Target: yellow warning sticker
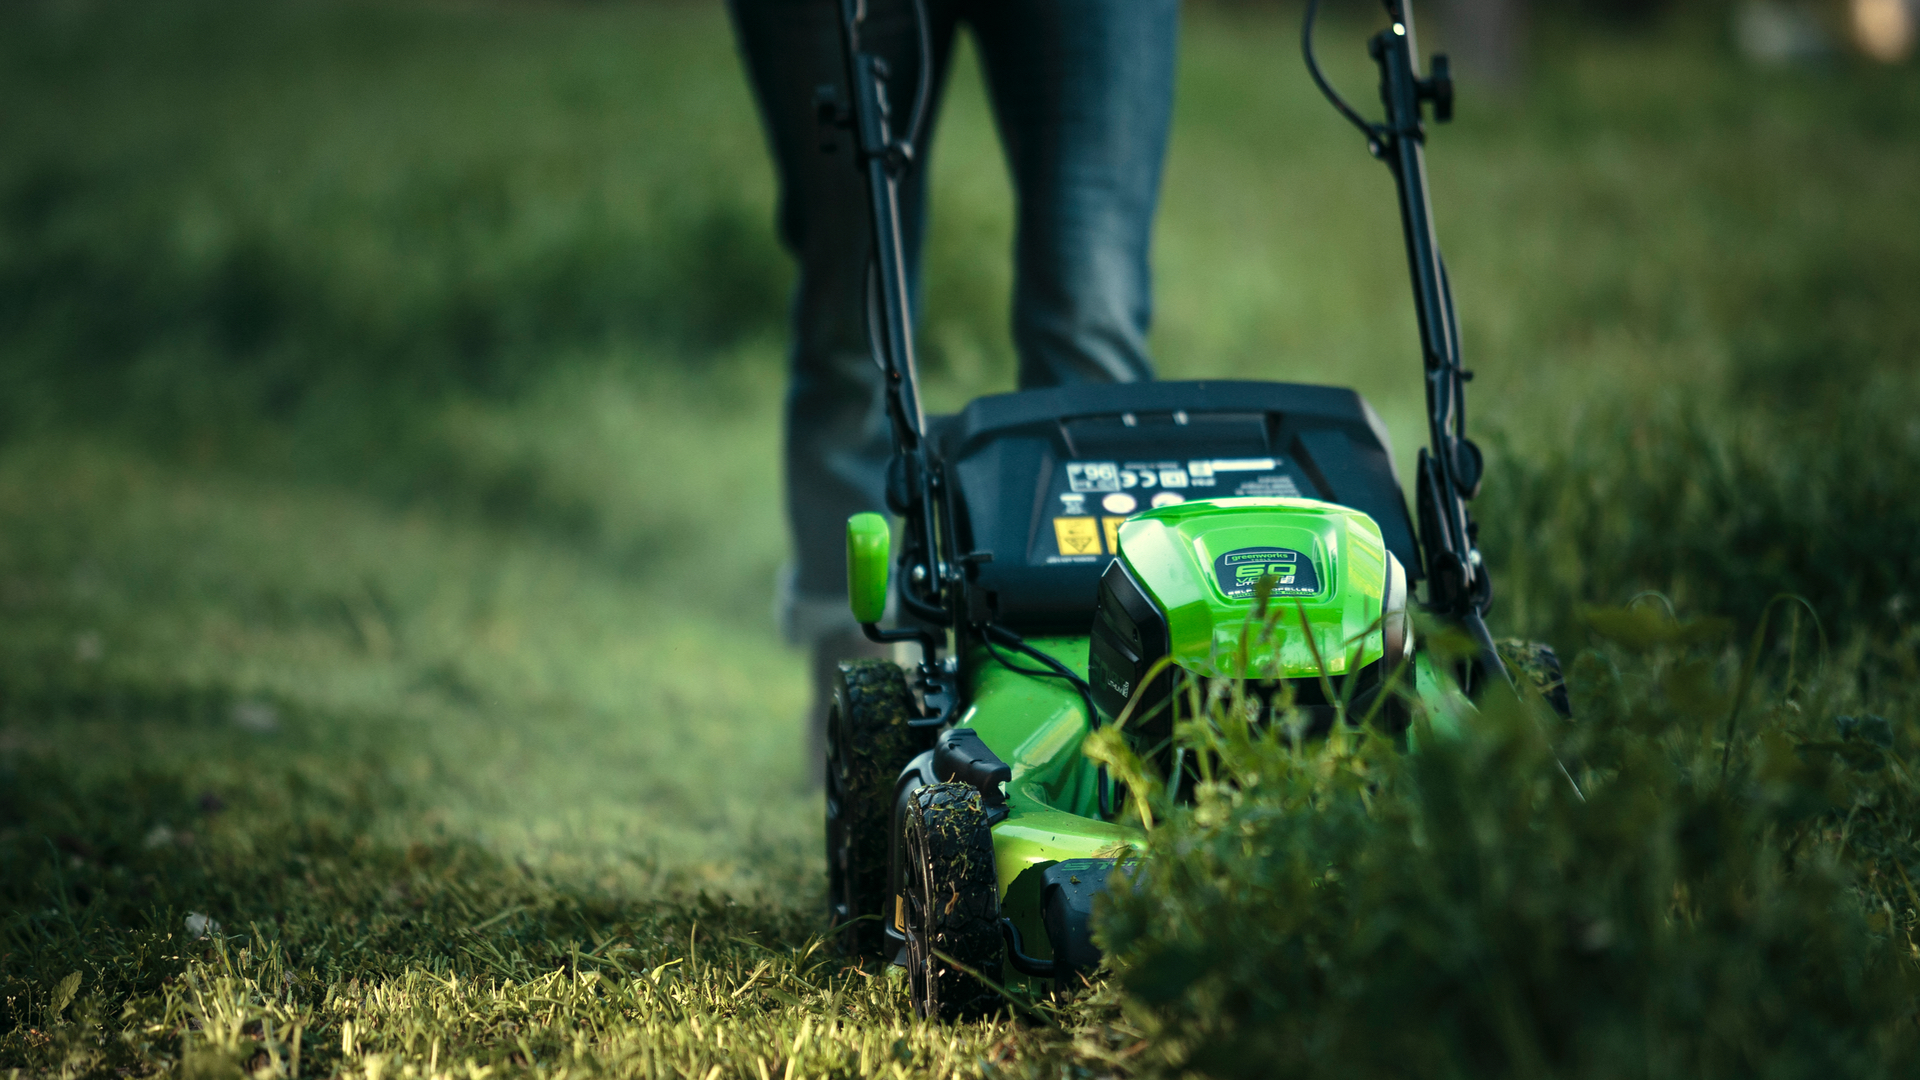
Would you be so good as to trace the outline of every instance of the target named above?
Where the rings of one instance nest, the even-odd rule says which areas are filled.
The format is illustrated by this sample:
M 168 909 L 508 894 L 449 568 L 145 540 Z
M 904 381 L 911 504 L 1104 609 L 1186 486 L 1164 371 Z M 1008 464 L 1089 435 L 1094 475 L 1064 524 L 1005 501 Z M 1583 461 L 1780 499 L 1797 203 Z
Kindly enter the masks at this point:
M 1097 555 L 1101 553 L 1099 531 L 1095 517 L 1055 517 L 1053 522 L 1059 553 L 1064 556 L 1079 555 Z
M 1118 554 L 1117 529 L 1127 519 L 1122 516 L 1107 516 L 1102 518 L 1108 553 Z

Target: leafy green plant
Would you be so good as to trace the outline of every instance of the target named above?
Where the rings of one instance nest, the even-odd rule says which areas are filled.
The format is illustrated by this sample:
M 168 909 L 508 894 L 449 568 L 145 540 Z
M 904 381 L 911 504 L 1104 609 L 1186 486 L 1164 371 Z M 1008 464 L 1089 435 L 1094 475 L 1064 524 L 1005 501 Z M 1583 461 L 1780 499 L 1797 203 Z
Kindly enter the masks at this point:
M 1417 754 L 1367 730 L 1298 745 L 1278 726 L 1254 732 L 1225 708 L 1181 726 L 1179 740 L 1213 769 L 1188 806 L 1165 806 L 1131 887 L 1113 891 L 1101 927 L 1133 1020 L 1151 1033 L 1163 1066 L 1221 1076 L 1340 1074 L 1358 1076 L 1866 1076 L 1900 1074 L 1915 1047 L 1914 896 L 1906 889 L 1915 805 L 1911 725 L 1833 717 L 1851 691 L 1829 675 L 1772 680 L 1728 745 L 1724 738 L 1745 671 L 1720 622 L 1679 623 L 1645 605 L 1589 614 L 1611 643 L 1581 656 L 1569 676 L 1578 720 L 1564 723 L 1536 702 L 1496 693 L 1457 738 L 1438 737 L 1416 718 Z

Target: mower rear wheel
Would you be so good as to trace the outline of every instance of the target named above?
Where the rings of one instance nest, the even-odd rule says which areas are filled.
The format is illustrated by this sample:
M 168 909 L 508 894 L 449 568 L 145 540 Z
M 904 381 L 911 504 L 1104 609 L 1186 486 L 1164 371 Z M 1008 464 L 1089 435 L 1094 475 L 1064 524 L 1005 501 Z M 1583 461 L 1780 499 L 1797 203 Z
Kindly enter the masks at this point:
M 888 880 L 889 844 L 895 781 L 902 768 L 921 750 L 924 739 L 908 722 L 917 714 L 902 668 L 884 659 L 840 663 L 827 722 L 826 819 L 830 918 L 847 953 L 880 956 L 884 940 L 883 918 L 892 917 Z
M 1000 982 L 1004 955 L 999 920 L 999 890 L 989 823 L 977 789 L 962 782 L 943 782 L 920 788 L 910 798 L 903 841 L 905 890 L 900 915 L 907 941 L 907 965 L 911 995 L 917 1013 L 930 1019 L 959 1020 L 979 1017 L 994 1012 L 1002 1004 L 996 991 L 975 975 Z
M 1513 674 L 1517 685 L 1524 687 L 1531 686 L 1561 718 L 1572 719 L 1572 711 L 1561 665 L 1554 649 L 1546 644 L 1505 638 L 1495 644 L 1502 661 Z

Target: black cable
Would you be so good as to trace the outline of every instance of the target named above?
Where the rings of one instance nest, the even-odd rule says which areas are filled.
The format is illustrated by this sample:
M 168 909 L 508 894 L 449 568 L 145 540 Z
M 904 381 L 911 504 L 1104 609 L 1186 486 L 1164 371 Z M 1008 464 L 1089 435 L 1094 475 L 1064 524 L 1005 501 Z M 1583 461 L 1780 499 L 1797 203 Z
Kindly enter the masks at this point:
M 896 593 L 901 607 L 908 616 L 936 626 L 950 625 L 951 617 L 947 609 L 930 604 L 914 595 L 909 583 L 902 581 Z
M 872 361 L 884 376 L 889 371 L 881 344 L 885 339 L 881 321 L 881 309 L 878 294 L 880 287 L 877 256 L 870 254 L 866 264 L 864 299 L 867 338 Z
M 1448 337 L 1454 372 L 1453 405 L 1456 434 L 1465 437 L 1465 395 L 1460 387 L 1465 378 L 1458 321 L 1451 292 L 1450 280 L 1444 256 L 1437 256 L 1440 274 L 1440 283 L 1443 299 L 1442 312 L 1447 320 Z
M 1370 146 L 1376 145 L 1380 140 L 1376 127 L 1363 118 L 1327 81 L 1318 65 L 1313 46 L 1313 30 L 1317 15 L 1319 0 L 1309 0 L 1302 31 L 1302 47 L 1307 67 L 1314 82 L 1324 95 L 1346 119 L 1367 136 Z
M 1100 718 L 1092 700 L 1090 685 L 1080 676 L 1055 658 L 1027 643 L 1017 634 L 989 622 L 977 625 L 992 652 L 996 634 L 1000 637 L 1001 643 L 1041 662 L 1051 670 L 1037 671 L 1007 663 L 995 650 L 995 657 L 1010 669 L 1031 675 L 1062 678 L 1069 682 L 1081 696 L 1088 710 L 1090 728 L 1100 727 Z
M 985 644 L 995 660 L 1008 670 L 1028 677 L 1057 678 L 1067 680 L 1081 698 L 1083 704 L 1091 710 L 1091 701 L 1086 692 L 1072 677 L 1053 670 L 1029 668 L 1014 664 L 1010 658 L 1000 652 L 997 646 L 989 639 L 985 639 Z M 1089 726 L 1095 728 L 1099 726 L 1096 713 L 1096 717 Z
M 985 642 L 990 652 L 1001 665 L 1011 671 L 1028 676 L 1057 678 L 1061 677 L 1058 672 L 1048 669 L 1037 669 L 1020 666 L 1014 663 L 1007 657 L 999 652 L 998 647 L 989 639 Z
M 990 638 L 983 638 L 988 650 L 1001 665 L 1010 671 L 1031 677 L 1059 678 L 1068 681 L 1082 698 L 1082 703 L 1088 707 L 1093 718 L 1090 723 L 1090 727 L 1098 728 L 1099 724 L 1096 714 L 1091 712 L 1092 706 L 1089 692 L 1075 676 L 1048 669 L 1037 669 L 1024 667 L 1014 663 L 1004 655 Z
M 1079 694 L 1087 710 L 1089 728 L 1096 731 L 1101 725 L 1101 719 L 1092 697 L 1090 684 L 1057 659 L 1024 641 L 1018 634 L 990 623 L 975 624 L 990 653 L 1008 670 L 1034 677 L 1057 677 L 1068 681 Z M 1039 661 L 1052 670 L 1034 670 L 1012 663 L 996 649 L 994 639 L 997 634 L 1003 643 Z M 1103 819 L 1110 818 L 1112 813 L 1107 767 L 1103 764 L 1097 767 L 1097 791 L 1100 814 Z

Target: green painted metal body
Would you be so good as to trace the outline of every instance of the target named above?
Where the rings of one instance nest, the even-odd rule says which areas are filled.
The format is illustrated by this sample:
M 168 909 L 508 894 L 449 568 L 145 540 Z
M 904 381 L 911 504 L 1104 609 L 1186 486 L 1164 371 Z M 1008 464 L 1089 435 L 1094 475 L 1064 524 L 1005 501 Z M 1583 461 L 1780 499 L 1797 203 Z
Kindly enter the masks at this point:
M 1435 667 L 1431 654 L 1419 652 L 1413 656 L 1413 695 L 1420 702 L 1425 720 L 1424 730 L 1437 739 L 1457 740 L 1476 709 L 1456 682 Z M 1407 731 L 1409 753 L 1419 753 L 1423 727 L 1417 725 Z
M 1140 513 L 1119 527 L 1119 554 L 1168 617 L 1174 663 L 1204 677 L 1251 670 L 1290 678 L 1318 674 L 1323 659 L 1331 675 L 1381 658 L 1379 627 L 1387 554 L 1377 524 L 1358 511 L 1314 500 L 1241 498 L 1190 502 Z M 1089 730 L 1083 700 L 1062 681 L 1011 672 L 983 652 L 969 659 L 976 674 L 967 709 L 955 723 L 972 727 L 1013 769 L 1007 788 L 1009 816 L 994 828 L 996 857 L 1003 893 L 1031 866 L 1064 859 L 1100 855 L 1139 842 L 1139 830 L 1097 818 L 1096 770 L 1079 749 Z M 1294 603 L 1316 639 L 1309 645 L 1296 617 L 1284 618 L 1268 641 L 1247 646 L 1246 623 L 1255 603 L 1249 595 L 1232 596 L 1214 575 L 1215 563 L 1230 552 L 1249 549 L 1298 551 L 1310 563 L 1312 587 L 1280 601 Z M 1073 636 L 1029 641 L 1085 678 L 1089 639 Z M 1271 564 L 1255 561 L 1254 568 L 1263 574 Z
M 1167 616 L 1174 663 L 1201 676 L 1228 676 L 1246 671 L 1287 678 L 1341 674 L 1383 657 L 1380 624 L 1389 560 L 1378 526 L 1358 510 L 1302 499 L 1224 499 L 1186 503 L 1137 514 L 1119 527 L 1119 555 Z M 954 723 L 977 730 L 985 744 L 1011 766 L 1006 817 L 991 827 L 1004 913 L 1019 927 L 1031 953 L 1044 958 L 1049 951 L 1041 921 L 1041 871 L 1059 860 L 1117 855 L 1145 844 L 1142 829 L 1099 817 L 1098 768 L 1081 751 L 1090 729 L 1085 700 L 1064 681 L 1011 671 L 982 648 L 967 658 L 967 707 Z M 1234 596 L 1216 568 L 1232 552 L 1281 549 L 1301 556 L 1312 566 L 1313 582 L 1273 598 L 1284 612 L 1269 643 L 1239 657 L 1254 602 L 1249 588 Z M 856 616 L 874 622 L 884 593 L 887 534 L 877 515 L 862 515 L 849 522 L 850 593 Z M 1434 737 L 1452 737 L 1472 707 L 1424 654 L 1415 654 L 1413 687 L 1424 703 Z M 1088 665 L 1088 636 L 1030 638 L 1028 642 L 1085 678 Z M 1248 556 L 1260 576 L 1298 566 L 1299 559 Z M 1300 629 L 1301 614 L 1313 634 L 1312 644 Z
M 1138 840 L 1139 830 L 1097 818 L 1096 766 L 1080 752 L 1089 729 L 1083 699 L 1061 680 L 1033 677 L 1008 670 L 983 653 L 976 656 L 978 673 L 971 702 L 956 723 L 975 728 L 989 747 L 1012 767 L 1012 779 L 1006 786 L 1010 815 L 995 827 L 997 862 L 1003 887 L 1032 861 L 1093 856 Z M 1087 638 L 1032 638 L 1029 643 L 1083 674 L 1086 668 Z
M 1140 514 L 1119 527 L 1119 554 L 1168 617 L 1174 663 L 1205 677 L 1252 670 L 1289 678 L 1319 673 L 1322 659 L 1331 675 L 1381 658 L 1379 622 L 1387 570 L 1379 529 L 1367 516 L 1342 507 L 1308 500 L 1232 499 L 1184 504 Z M 1083 698 L 1062 681 L 1012 672 L 983 651 L 969 658 L 974 676 L 967 709 L 955 723 L 972 727 L 1012 769 L 1006 818 L 992 828 L 1004 913 L 1016 923 L 1035 955 L 1047 952 L 1040 902 L 1041 871 L 1058 860 L 1115 855 L 1144 843 L 1141 829 L 1098 817 L 1098 771 L 1080 750 L 1090 729 Z M 1214 564 L 1231 552 L 1269 549 L 1299 553 L 1313 569 L 1298 578 L 1276 577 L 1276 582 L 1307 578 L 1312 583 L 1281 599 L 1298 605 L 1279 631 L 1245 655 L 1248 617 L 1255 604 L 1248 591 L 1221 585 Z M 1087 637 L 1032 639 L 1028 642 L 1085 677 L 1089 658 Z M 1254 560 L 1252 578 L 1297 565 Z M 1299 628 L 1301 613 L 1316 638 L 1311 646 Z
M 976 728 L 984 742 L 1012 767 L 1012 780 L 1005 785 L 1009 813 L 991 829 L 1004 914 L 1017 924 L 1031 952 L 1044 958 L 1049 955 L 1041 922 L 1039 873 L 1049 864 L 1068 859 L 1111 855 L 1144 842 L 1142 830 L 1098 818 L 1097 768 L 1080 750 L 1089 730 L 1084 700 L 1062 680 L 1032 677 L 1005 669 L 983 650 L 970 658 L 975 675 L 969 707 L 955 723 Z M 1031 638 L 1028 643 L 1055 657 L 1084 677 L 1087 663 L 1088 638 Z

